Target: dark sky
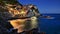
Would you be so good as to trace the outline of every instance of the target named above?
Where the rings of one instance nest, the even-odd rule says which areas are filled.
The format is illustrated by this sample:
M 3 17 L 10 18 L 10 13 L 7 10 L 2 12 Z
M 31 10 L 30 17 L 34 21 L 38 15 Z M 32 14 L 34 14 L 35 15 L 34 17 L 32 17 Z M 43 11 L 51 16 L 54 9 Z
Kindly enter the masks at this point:
M 60 13 L 60 0 L 19 0 L 20 3 L 24 5 L 27 4 L 33 4 L 37 6 L 41 14 L 42 13 Z

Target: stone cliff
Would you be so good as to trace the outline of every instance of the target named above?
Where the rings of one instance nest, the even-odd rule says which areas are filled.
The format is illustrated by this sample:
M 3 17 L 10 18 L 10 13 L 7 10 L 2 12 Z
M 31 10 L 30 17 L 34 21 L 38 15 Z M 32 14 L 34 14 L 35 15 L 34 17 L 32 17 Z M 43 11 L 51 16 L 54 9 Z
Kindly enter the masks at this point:
M 3 24 L 0 24 L 4 26 L 2 27 L 10 28 L 8 27 L 12 27 L 7 21 L 6 23 L 7 20 L 12 18 L 13 19 L 17 18 L 15 19 L 20 18 L 24 18 L 28 17 L 29 18 L 35 16 L 37 17 L 40 16 L 39 12 L 36 6 L 31 4 L 27 5 L 23 5 L 21 4 L 16 0 L 8 0 L 10 1 L 6 0 L 0 0 L 0 22 Z

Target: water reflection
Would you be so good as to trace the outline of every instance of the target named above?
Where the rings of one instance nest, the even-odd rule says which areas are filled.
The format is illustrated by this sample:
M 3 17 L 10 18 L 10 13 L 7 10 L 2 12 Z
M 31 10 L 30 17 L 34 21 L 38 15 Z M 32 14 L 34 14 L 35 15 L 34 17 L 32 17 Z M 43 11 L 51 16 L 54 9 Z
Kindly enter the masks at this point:
M 10 24 L 12 25 L 14 29 L 18 29 L 17 33 L 18 32 L 19 33 L 25 31 L 30 30 L 34 28 L 37 28 L 38 26 L 37 18 L 35 17 L 31 17 L 31 19 L 30 20 L 26 19 L 22 19 L 10 20 Z

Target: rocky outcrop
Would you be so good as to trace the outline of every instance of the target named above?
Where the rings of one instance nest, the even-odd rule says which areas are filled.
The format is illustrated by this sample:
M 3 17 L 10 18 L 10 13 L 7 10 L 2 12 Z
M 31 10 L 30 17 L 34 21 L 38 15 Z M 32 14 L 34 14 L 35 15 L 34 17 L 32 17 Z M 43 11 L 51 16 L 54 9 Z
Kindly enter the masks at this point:
M 6 27 L 8 29 L 9 27 L 12 27 L 10 23 L 7 22 L 5 22 L 8 21 L 8 19 L 10 20 L 10 19 L 15 19 L 16 18 L 16 19 L 20 19 L 20 18 L 27 18 L 28 17 L 28 18 L 31 18 L 32 17 L 35 16 L 35 17 L 38 17 L 40 15 L 39 12 L 36 6 L 30 4 L 30 5 L 22 5 L 18 3 L 16 0 L 10 0 L 8 1 L 8 0 L 0 0 L 0 20 L 2 24 L 1 25 L 3 25 L 3 27 Z M 34 20 L 31 19 L 32 22 L 32 25 L 34 28 L 35 26 L 33 25 L 33 22 Z M 18 21 L 16 20 L 18 22 Z M 21 21 L 20 21 L 21 22 Z M 23 21 L 22 22 L 23 22 Z M 35 23 L 35 22 L 34 22 Z M 17 23 L 16 24 L 17 24 Z M 20 25 L 20 24 L 19 24 Z M 36 24 L 35 24 L 36 25 Z M 19 29 L 20 29 L 20 28 Z
M 18 2 L 16 1 L 18 0 L 0 0 L 0 17 L 5 20 L 6 19 L 14 18 L 18 18 L 23 17 L 24 18 L 25 17 L 29 17 L 36 16 L 40 15 L 38 10 L 37 7 L 31 4 L 27 5 L 23 5 Z M 27 10 L 26 11 L 26 9 L 27 9 Z

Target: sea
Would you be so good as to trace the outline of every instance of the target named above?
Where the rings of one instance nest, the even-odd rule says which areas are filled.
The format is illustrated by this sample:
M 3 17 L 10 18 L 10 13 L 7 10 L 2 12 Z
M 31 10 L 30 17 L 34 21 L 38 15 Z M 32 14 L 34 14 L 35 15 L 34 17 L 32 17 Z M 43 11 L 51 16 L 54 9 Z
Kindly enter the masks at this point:
M 60 34 L 60 14 L 41 14 L 45 16 L 49 16 L 54 17 L 49 19 L 47 18 L 43 18 L 39 17 L 38 21 L 39 19 L 39 24 L 40 32 L 45 32 L 47 34 Z
M 47 34 L 60 34 L 60 14 L 41 14 L 44 16 L 51 16 L 53 18 L 48 18 L 42 17 L 44 18 L 40 17 L 39 16 L 38 21 L 39 25 L 38 23 L 39 26 L 38 27 L 40 32 L 43 32 Z

